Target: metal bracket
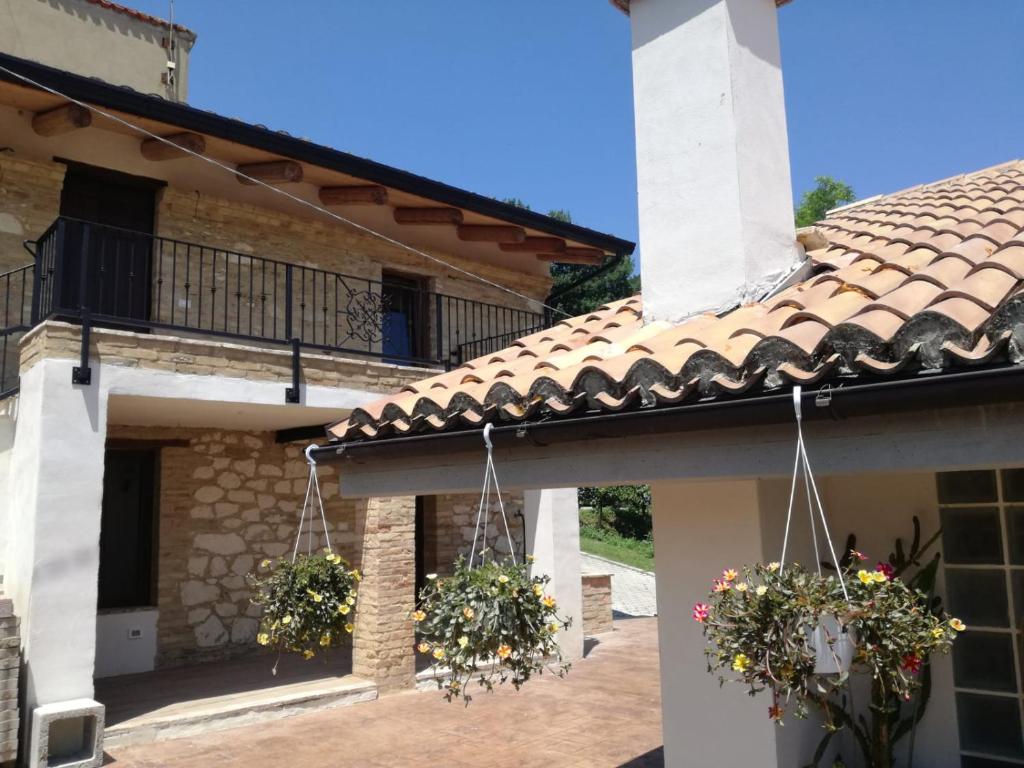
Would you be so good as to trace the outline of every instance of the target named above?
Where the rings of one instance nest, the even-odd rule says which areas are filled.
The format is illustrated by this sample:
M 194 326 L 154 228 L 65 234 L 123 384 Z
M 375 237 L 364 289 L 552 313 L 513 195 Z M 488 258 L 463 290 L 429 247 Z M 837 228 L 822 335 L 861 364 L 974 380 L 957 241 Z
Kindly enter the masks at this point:
M 824 384 L 817 392 L 815 396 L 815 407 L 827 409 L 832 419 L 837 421 L 841 418 L 835 407 L 833 400 L 835 391 L 842 388 L 842 384 L 834 390 L 830 384 Z
M 77 385 L 91 385 L 91 368 L 89 364 L 89 349 L 90 343 L 91 321 L 90 313 L 88 309 L 83 308 L 81 312 L 81 335 L 80 364 L 72 368 L 72 384 Z
M 292 352 L 292 386 L 287 388 L 285 392 L 285 402 L 289 404 L 297 404 L 301 402 L 300 377 L 301 373 L 300 360 L 300 342 L 298 338 L 291 338 Z

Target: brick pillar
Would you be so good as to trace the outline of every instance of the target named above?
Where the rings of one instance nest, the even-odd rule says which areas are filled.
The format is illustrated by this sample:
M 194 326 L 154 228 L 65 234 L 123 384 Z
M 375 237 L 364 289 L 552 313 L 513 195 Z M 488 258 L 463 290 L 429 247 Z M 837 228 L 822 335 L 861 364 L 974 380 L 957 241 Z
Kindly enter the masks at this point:
M 414 607 L 415 575 L 415 497 L 375 497 L 356 501 L 355 538 L 361 548 L 360 557 L 363 579 L 359 587 L 358 608 L 353 654 L 353 674 L 375 681 L 381 692 L 413 687 L 415 668 L 413 624 L 409 616 Z

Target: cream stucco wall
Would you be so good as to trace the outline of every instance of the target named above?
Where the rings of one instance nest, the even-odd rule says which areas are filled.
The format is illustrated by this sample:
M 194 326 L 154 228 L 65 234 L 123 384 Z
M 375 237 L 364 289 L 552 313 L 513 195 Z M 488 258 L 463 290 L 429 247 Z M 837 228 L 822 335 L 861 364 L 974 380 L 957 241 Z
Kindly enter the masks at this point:
M 84 0 L 0 0 L 0 51 L 86 76 L 95 77 L 116 85 L 126 85 L 140 92 L 186 101 L 189 53 L 195 41 L 195 34 L 175 30 L 177 91 L 169 91 L 160 78 L 167 70 L 168 51 L 160 44 L 168 35 L 169 29 Z

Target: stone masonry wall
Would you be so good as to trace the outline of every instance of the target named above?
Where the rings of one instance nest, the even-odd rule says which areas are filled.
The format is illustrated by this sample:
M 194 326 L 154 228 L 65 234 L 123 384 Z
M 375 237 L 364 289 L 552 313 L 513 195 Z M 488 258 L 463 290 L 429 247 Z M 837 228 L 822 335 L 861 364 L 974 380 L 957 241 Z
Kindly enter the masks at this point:
M 0 274 L 33 262 L 32 258 L 22 245 L 24 240 L 33 240 L 43 233 L 57 216 L 65 166 L 58 163 L 43 164 L 22 160 L 0 153 Z
M 0 766 L 13 766 L 17 757 L 19 724 L 19 683 L 20 653 L 19 620 L 13 615 L 11 600 L 3 598 L 0 584 Z
M 425 507 L 424 545 L 425 553 L 424 561 L 426 572 L 449 576 L 456 558 L 461 555 L 468 558 L 471 554 L 479 504 L 480 495 L 458 494 L 427 497 Z M 521 493 L 503 495 L 506 515 L 514 545 L 516 558 L 521 561 L 523 552 L 524 534 L 522 518 L 523 498 Z M 498 503 L 492 502 L 489 509 L 487 535 L 487 546 L 500 557 L 509 555 L 508 540 L 502 523 Z
M 611 575 L 607 574 L 582 575 L 583 600 L 582 611 L 583 631 L 586 636 L 592 636 L 613 630 L 612 594 Z

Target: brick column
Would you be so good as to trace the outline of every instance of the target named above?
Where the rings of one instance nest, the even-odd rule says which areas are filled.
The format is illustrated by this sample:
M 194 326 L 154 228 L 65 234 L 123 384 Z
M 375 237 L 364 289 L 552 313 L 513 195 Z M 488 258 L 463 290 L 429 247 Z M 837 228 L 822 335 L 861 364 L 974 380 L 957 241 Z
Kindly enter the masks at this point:
M 353 674 L 375 681 L 381 692 L 413 687 L 415 668 L 413 624 L 409 616 L 414 607 L 415 575 L 415 497 L 375 497 L 356 501 L 355 538 L 362 551 L 357 555 L 363 576 L 359 589 L 358 608 L 353 654 Z

